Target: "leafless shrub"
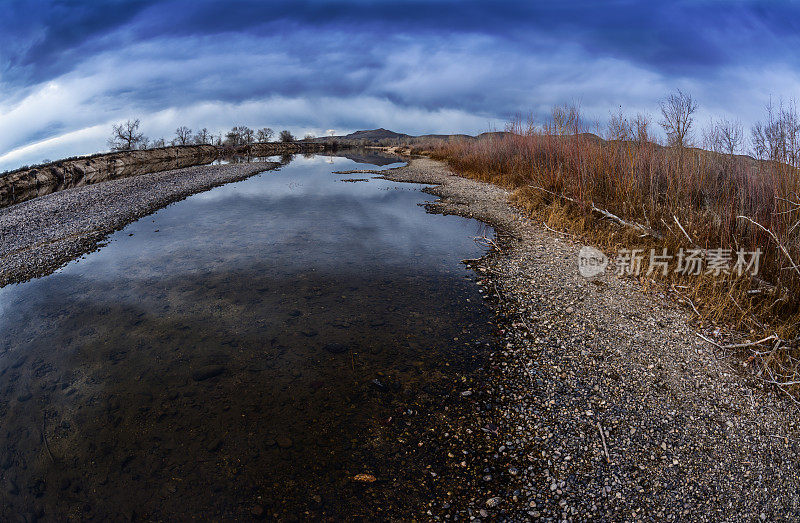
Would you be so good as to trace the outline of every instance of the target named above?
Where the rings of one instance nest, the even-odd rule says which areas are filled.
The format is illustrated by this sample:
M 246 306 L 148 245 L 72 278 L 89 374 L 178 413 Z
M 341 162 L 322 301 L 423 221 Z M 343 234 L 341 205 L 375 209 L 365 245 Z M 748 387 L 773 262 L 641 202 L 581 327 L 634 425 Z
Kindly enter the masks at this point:
M 626 141 L 633 139 L 634 133 L 634 129 L 632 124 L 625 116 L 621 105 L 616 113 L 611 113 L 607 127 L 607 137 L 609 140 Z
M 655 245 L 675 250 L 687 244 L 717 247 L 734 251 L 763 252 L 757 278 L 707 278 L 694 282 L 687 293 L 698 307 L 716 316 L 758 327 L 758 322 L 777 321 L 786 334 L 800 334 L 800 324 L 796 320 L 800 311 L 800 186 L 800 171 L 785 161 L 761 162 L 740 155 L 744 134 L 740 121 L 719 119 L 705 133 L 710 146 L 726 156 L 688 148 L 692 117 L 698 105 L 681 92 L 666 99 L 663 113 L 675 115 L 671 144 L 683 148 L 675 155 L 675 149 L 655 146 L 649 135 L 649 117 L 640 114 L 626 125 L 624 113 L 613 114 L 608 137 L 633 135 L 638 144 L 634 147 L 614 141 L 595 140 L 580 134 L 565 135 L 563 119 L 557 121 L 541 133 L 526 137 L 524 132 L 509 133 L 490 140 L 454 141 L 430 145 L 435 157 L 446 159 L 455 169 L 471 177 L 501 185 L 514 191 L 514 203 L 549 220 L 553 215 L 574 225 L 577 232 L 604 242 L 602 229 L 592 218 L 594 208 L 602 209 L 629 223 L 642 224 L 657 233 L 649 235 Z M 761 126 L 765 148 L 773 158 L 799 160 L 800 126 L 794 108 L 785 106 L 768 112 L 767 122 Z M 558 207 L 541 195 L 550 193 L 571 204 Z M 619 246 L 619 233 L 614 229 L 608 231 L 608 244 Z M 508 128 L 520 131 L 525 127 L 518 118 Z M 533 185 L 546 191 L 531 191 Z
M 517 113 L 510 120 L 506 122 L 504 129 L 505 132 L 522 136 L 532 136 L 538 133 L 533 113 L 529 113 L 525 118 L 521 113 Z
M 194 139 L 194 143 L 198 145 L 206 145 L 211 143 L 212 137 L 210 133 L 207 128 L 203 128 L 196 133 Z
M 765 122 L 760 122 L 754 125 L 751 130 L 753 153 L 758 159 L 767 159 L 788 164 L 800 168 L 800 117 L 798 113 L 796 104 L 793 100 L 786 104 L 782 100 L 776 108 L 771 101 L 766 107 L 767 113 L 767 118 Z
M 140 123 L 139 119 L 130 120 L 118 125 L 113 125 L 112 137 L 108 142 L 111 149 L 115 151 L 127 151 L 137 149 L 144 140 L 144 135 L 139 131 Z
M 720 119 L 717 124 L 722 147 L 724 152 L 731 156 L 733 156 L 739 152 L 743 144 L 744 137 L 743 128 L 741 121 L 737 120 Z
M 666 97 L 660 104 L 662 119 L 659 123 L 667 134 L 668 144 L 681 149 L 689 145 L 691 138 L 693 119 L 693 115 L 699 107 L 689 94 L 678 90 Z
M 577 134 L 582 124 L 579 105 L 576 103 L 572 103 L 554 106 L 551 111 L 551 124 L 547 130 L 549 134 L 560 135 Z
M 255 132 L 247 126 L 240 127 L 240 132 L 243 144 L 244 145 L 249 146 L 253 144 L 255 140 Z
M 265 127 L 258 130 L 257 134 L 257 138 L 258 142 L 269 142 L 274 135 L 274 131 L 269 127 Z
M 649 116 L 638 112 L 632 123 L 633 132 L 635 133 L 635 138 L 638 143 L 642 145 L 651 141 L 649 129 L 651 121 Z
M 173 141 L 173 145 L 187 145 L 191 142 L 192 134 L 192 130 L 185 126 L 181 126 L 176 129 L 175 133 L 175 137 Z

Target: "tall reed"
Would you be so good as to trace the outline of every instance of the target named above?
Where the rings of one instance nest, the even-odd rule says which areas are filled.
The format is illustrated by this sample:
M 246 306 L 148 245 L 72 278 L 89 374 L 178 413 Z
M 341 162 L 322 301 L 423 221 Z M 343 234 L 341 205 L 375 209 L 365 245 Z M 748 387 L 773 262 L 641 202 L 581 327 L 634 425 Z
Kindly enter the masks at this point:
M 552 126 L 538 131 L 514 121 L 504 133 L 497 133 L 483 139 L 431 143 L 428 148 L 433 157 L 447 161 L 458 173 L 514 190 L 514 202 L 543 219 L 566 215 L 579 233 L 609 246 L 623 247 L 624 242 L 641 242 L 650 247 L 669 248 L 733 249 L 734 261 L 738 250 L 762 252 L 757 278 L 727 274 L 684 281 L 681 287 L 690 289 L 691 297 L 714 319 L 725 317 L 762 326 L 767 321 L 778 322 L 785 335 L 797 335 L 796 320 L 800 304 L 800 270 L 792 266 L 800 257 L 800 175 L 795 167 L 782 162 L 756 159 L 746 156 L 711 152 L 695 148 L 668 147 L 643 139 L 607 140 L 581 131 L 578 118 L 569 121 L 570 131 Z M 592 208 L 602 209 L 653 232 L 653 237 L 624 233 L 615 225 L 606 224 Z

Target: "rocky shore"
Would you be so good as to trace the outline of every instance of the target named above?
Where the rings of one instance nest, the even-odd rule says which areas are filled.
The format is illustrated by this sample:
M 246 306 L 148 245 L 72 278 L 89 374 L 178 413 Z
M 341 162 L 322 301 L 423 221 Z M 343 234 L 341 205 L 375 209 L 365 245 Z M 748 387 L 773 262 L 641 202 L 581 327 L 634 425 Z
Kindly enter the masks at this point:
M 528 220 L 508 204 L 508 193 L 500 188 L 456 176 L 443 164 L 426 159 L 413 159 L 407 167 L 378 173 L 390 180 L 434 184 L 426 191 L 440 198 L 427 207 L 433 212 L 478 218 L 498 230 L 497 249 L 470 264 L 481 276 L 486 298 L 495 306 L 503 348 L 492 355 L 489 376 L 461 400 L 492 406 L 488 420 L 484 414 L 461 427 L 452 427 L 450 460 L 472 475 L 464 480 L 476 486 L 467 499 L 432 499 L 423 517 L 526 520 L 683 520 L 704 521 L 779 520 L 800 518 L 800 495 L 798 411 L 792 402 L 766 391 L 737 360 L 697 337 L 688 312 L 668 302 L 663 295 L 646 293 L 638 282 L 608 274 L 588 281 L 577 273 L 578 243 L 557 235 Z M 478 445 L 494 451 L 475 452 L 459 443 L 475 439 Z
M 80 186 L 45 195 L 16 205 L 0 209 L 0 286 L 21 281 L 51 273 L 69 261 L 98 247 L 108 235 L 141 217 L 188 196 L 229 182 L 241 180 L 259 172 L 278 167 L 276 162 L 255 162 L 249 163 L 192 167 L 110 180 L 101 183 Z
M 334 146 L 329 143 L 295 142 L 269 142 L 254 144 L 248 147 L 229 148 L 210 145 L 191 145 L 98 154 L 90 156 L 62 160 L 32 167 L 27 167 L 0 174 L 0 208 L 70 188 L 93 184 L 104 181 L 198 165 L 208 164 L 220 157 L 227 155 L 262 157 L 313 152 L 329 149 Z

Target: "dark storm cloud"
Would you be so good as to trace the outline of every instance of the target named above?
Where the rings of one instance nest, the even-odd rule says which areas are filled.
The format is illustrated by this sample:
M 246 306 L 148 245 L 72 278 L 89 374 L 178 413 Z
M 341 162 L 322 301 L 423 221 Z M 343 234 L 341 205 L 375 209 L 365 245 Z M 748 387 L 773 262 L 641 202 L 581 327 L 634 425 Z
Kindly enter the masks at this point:
M 573 1 L 551 2 L 421 1 L 387 2 L 300 1 L 282 2 L 244 1 L 212 2 L 175 0 L 164 2 L 141 1 L 97 2 L 13 1 L 9 16 L 1 23 L 3 48 L 8 41 L 25 46 L 17 55 L 6 57 L 7 67 L 16 74 L 4 81 L 42 81 L 66 71 L 76 62 L 100 51 L 143 40 L 166 37 L 223 35 L 227 33 L 250 34 L 258 36 L 289 35 L 299 27 L 349 32 L 377 43 L 391 34 L 425 34 L 474 33 L 492 36 L 523 48 L 546 36 L 577 43 L 590 53 L 627 59 L 654 69 L 676 74 L 745 59 L 756 60 L 767 54 L 772 58 L 797 59 L 788 46 L 797 41 L 800 30 L 800 7 L 789 2 L 689 2 Z M 291 51 L 309 57 L 320 51 L 313 41 Z M 350 57 L 358 63 L 357 52 Z
M 797 83 L 800 5 L 789 2 L 716 1 L 670 2 L 597 1 L 493 2 L 470 0 L 353 1 L 329 0 L 207 2 L 182 0 L 152 1 L 11 0 L 2 4 L 0 20 L 0 164 L 47 149 L 34 144 L 45 140 L 55 148 L 78 142 L 87 149 L 103 147 L 98 134 L 112 121 L 140 115 L 149 125 L 148 133 L 166 134 L 178 124 L 228 126 L 233 114 L 244 124 L 296 125 L 315 130 L 403 125 L 402 131 L 477 131 L 518 111 L 545 111 L 551 104 L 577 99 L 593 118 L 603 119 L 614 106 L 653 112 L 665 91 L 678 87 L 692 90 L 709 111 L 744 112 L 747 120 L 771 94 L 791 96 Z

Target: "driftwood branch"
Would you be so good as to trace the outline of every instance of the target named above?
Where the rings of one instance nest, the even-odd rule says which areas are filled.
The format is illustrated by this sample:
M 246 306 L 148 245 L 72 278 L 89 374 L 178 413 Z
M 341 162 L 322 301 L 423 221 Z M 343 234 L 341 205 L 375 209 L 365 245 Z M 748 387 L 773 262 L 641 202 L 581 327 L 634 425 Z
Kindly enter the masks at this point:
M 697 333 L 697 336 L 706 341 L 716 346 L 721 349 L 737 349 L 758 346 L 769 341 L 780 340 L 776 335 L 772 335 L 762 339 L 754 342 L 750 342 L 734 344 L 722 345 L 699 333 Z
M 606 443 L 605 436 L 602 426 L 599 420 L 597 422 L 598 429 L 600 433 L 603 450 L 608 464 L 611 462 L 608 450 Z
M 781 251 L 788 260 L 791 265 L 791 268 L 800 276 L 800 269 L 795 262 L 786 248 L 773 232 L 754 220 L 746 216 L 740 215 L 736 218 L 745 220 L 751 223 L 759 228 L 770 236 L 777 245 Z
M 694 243 L 692 239 L 684 228 L 681 224 L 678 219 L 674 214 L 673 218 L 675 222 L 680 229 L 691 244 L 695 244 Z
M 542 225 L 548 230 L 554 233 L 562 235 L 569 237 L 575 238 L 577 237 L 576 235 L 561 231 L 558 231 L 550 227 L 544 222 L 542 222 Z
M 529 187 L 542 191 L 556 197 L 581 205 L 588 205 L 592 211 L 600 215 L 604 218 L 623 226 L 636 229 L 647 235 L 651 236 L 657 239 L 661 239 L 662 235 L 653 229 L 637 223 L 627 221 L 616 215 L 604 209 L 596 207 L 593 202 L 584 202 L 568 196 L 550 191 L 541 187 L 530 185 Z

